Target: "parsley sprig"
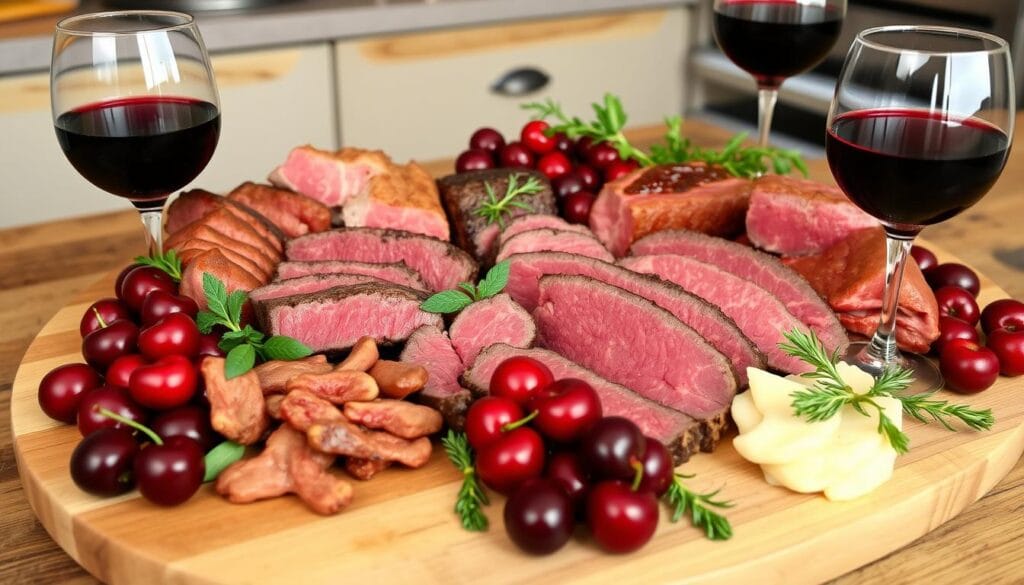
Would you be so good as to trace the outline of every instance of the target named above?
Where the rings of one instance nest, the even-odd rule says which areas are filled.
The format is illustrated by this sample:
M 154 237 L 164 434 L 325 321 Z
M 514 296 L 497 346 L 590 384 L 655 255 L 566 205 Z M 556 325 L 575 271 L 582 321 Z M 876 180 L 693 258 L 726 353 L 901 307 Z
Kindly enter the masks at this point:
M 457 289 L 442 291 L 433 295 L 421 303 L 420 308 L 426 312 L 444 314 L 457 312 L 475 302 L 492 297 L 500 293 L 508 283 L 510 266 L 508 259 L 494 265 L 487 273 L 484 279 L 477 285 L 467 282 L 460 283 Z
M 133 260 L 139 264 L 154 267 L 165 272 L 176 282 L 180 282 L 182 275 L 182 262 L 175 249 L 171 249 L 166 252 L 155 251 L 149 256 L 138 256 Z
M 830 355 L 814 333 L 795 330 L 783 334 L 787 341 L 778 345 L 784 352 L 805 362 L 814 368 L 813 372 L 805 373 L 803 377 L 814 380 L 816 385 L 791 393 L 793 412 L 811 422 L 828 420 L 837 414 L 843 406 L 849 405 L 862 415 L 869 416 L 868 408 L 874 408 L 879 414 L 878 432 L 883 435 L 898 454 L 906 453 L 909 448 L 909 437 L 896 426 L 875 399 L 881 397 L 895 398 L 901 402 L 903 411 L 923 423 L 937 421 L 949 430 L 954 430 L 948 419 L 956 419 L 974 430 L 988 430 L 995 422 L 990 409 L 979 410 L 963 405 L 951 404 L 947 401 L 932 399 L 933 393 L 910 395 L 901 394 L 912 383 L 912 371 L 898 367 L 888 368 L 874 380 L 872 387 L 863 393 L 856 393 L 840 376 L 836 366 L 839 360 L 838 349 Z
M 490 503 L 477 475 L 473 463 L 473 454 L 466 435 L 449 430 L 447 436 L 443 437 L 441 441 L 449 458 L 455 467 L 462 473 L 464 478 L 457 497 L 454 510 L 459 515 L 463 528 L 470 531 L 486 531 L 489 524 L 487 516 L 483 513 L 482 508 Z
M 291 337 L 276 335 L 267 339 L 263 333 L 249 325 L 241 326 L 241 316 L 242 308 L 247 298 L 246 292 L 238 290 L 228 294 L 224 283 L 211 273 L 203 273 L 203 288 L 208 307 L 197 315 L 196 323 L 202 333 L 210 333 L 213 328 L 219 325 L 229 330 L 223 334 L 218 345 L 226 353 L 225 370 L 225 378 L 230 379 L 245 373 L 254 366 L 257 357 L 264 361 L 269 360 L 293 360 L 308 356 L 312 353 L 310 348 Z
M 734 503 L 728 501 L 714 500 L 721 490 L 717 490 L 703 494 L 692 491 L 683 484 L 681 480 L 693 478 L 693 475 L 676 473 L 664 497 L 672 509 L 671 522 L 677 522 L 685 513 L 690 512 L 692 525 L 702 529 L 709 540 L 726 540 L 732 537 L 732 527 L 727 518 L 717 512 L 712 508 L 725 509 L 732 507 Z
M 535 176 L 528 176 L 526 181 L 522 184 L 517 184 L 521 173 L 510 173 L 507 179 L 507 187 L 504 195 L 499 199 L 492 185 L 488 182 L 484 182 L 484 187 L 488 197 L 474 210 L 472 214 L 485 218 L 488 224 L 497 223 L 501 229 L 504 229 L 505 216 L 511 214 L 514 207 L 529 212 L 535 211 L 532 206 L 518 199 L 521 195 L 538 194 L 543 188 L 541 182 Z

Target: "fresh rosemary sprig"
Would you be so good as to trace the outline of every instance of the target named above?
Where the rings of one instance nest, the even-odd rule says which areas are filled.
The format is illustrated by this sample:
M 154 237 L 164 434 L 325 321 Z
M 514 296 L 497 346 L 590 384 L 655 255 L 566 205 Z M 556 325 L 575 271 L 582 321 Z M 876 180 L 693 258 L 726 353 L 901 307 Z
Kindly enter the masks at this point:
M 895 398 L 900 401 L 904 412 L 925 424 L 935 420 L 950 430 L 954 430 L 948 419 L 953 418 L 976 430 L 988 430 L 995 421 L 990 409 L 977 410 L 964 405 L 951 404 L 946 401 L 931 399 L 932 393 L 913 395 L 901 394 L 912 382 L 912 371 L 897 367 L 886 369 L 865 393 L 856 393 L 840 376 L 836 367 L 839 360 L 837 351 L 829 355 L 814 332 L 793 331 L 782 333 L 788 342 L 778 345 L 784 352 L 805 362 L 814 368 L 813 372 L 805 373 L 803 377 L 814 380 L 815 385 L 791 393 L 793 412 L 811 422 L 820 422 L 835 416 L 843 406 L 849 405 L 862 415 L 869 416 L 868 407 L 874 408 L 879 414 L 878 432 L 883 435 L 898 454 L 906 453 L 909 448 L 909 437 L 898 428 L 874 399 L 881 397 Z
M 694 526 L 702 529 L 709 540 L 726 540 L 732 537 L 732 528 L 727 518 L 716 512 L 712 508 L 726 509 L 735 505 L 731 502 L 725 501 L 717 501 L 713 499 L 720 490 L 704 494 L 700 494 L 690 490 L 682 483 L 682 479 L 689 479 L 695 476 L 676 473 L 664 497 L 672 509 L 671 522 L 677 522 L 688 510 L 691 515 L 691 522 Z
M 543 187 L 539 180 L 533 176 L 529 176 L 522 185 L 518 185 L 519 173 L 512 173 L 508 175 L 506 192 L 500 200 L 489 182 L 484 182 L 487 198 L 473 213 L 478 216 L 486 218 L 489 224 L 496 223 L 504 230 L 504 216 L 511 213 L 513 208 L 518 208 L 530 212 L 534 211 L 533 207 L 522 201 L 515 199 L 524 194 L 535 194 L 541 191 Z
M 473 463 L 473 454 L 465 434 L 449 430 L 447 436 L 443 437 L 441 441 L 449 458 L 455 467 L 463 473 L 464 478 L 455 503 L 454 510 L 459 516 L 464 529 L 471 531 L 486 531 L 489 525 L 487 516 L 482 512 L 482 507 L 489 504 L 489 500 L 477 476 Z
M 159 251 L 155 251 L 149 256 L 138 256 L 133 260 L 139 264 L 154 267 L 165 272 L 176 282 L 180 282 L 182 275 L 182 262 L 175 249 L 171 249 L 164 253 Z

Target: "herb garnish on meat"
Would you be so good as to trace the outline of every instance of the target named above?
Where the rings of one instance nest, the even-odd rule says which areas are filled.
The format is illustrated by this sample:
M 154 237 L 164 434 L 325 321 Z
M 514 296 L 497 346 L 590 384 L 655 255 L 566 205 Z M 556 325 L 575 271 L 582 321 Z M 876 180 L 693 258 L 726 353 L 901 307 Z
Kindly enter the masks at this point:
M 488 182 L 483 182 L 488 198 L 472 213 L 486 219 L 488 224 L 497 223 L 500 228 L 504 229 L 504 216 L 512 213 L 513 207 L 530 212 L 534 211 L 533 207 L 516 198 L 524 194 L 535 194 L 541 191 L 543 187 L 539 180 L 533 176 L 528 176 L 526 181 L 522 185 L 518 184 L 520 173 L 510 173 L 507 179 L 507 187 L 504 195 L 499 199 L 492 185 Z
M 455 313 L 475 302 L 495 296 L 503 290 L 508 282 L 510 266 L 507 259 L 494 265 L 477 285 L 467 282 L 460 283 L 457 289 L 442 291 L 433 295 L 421 303 L 420 308 L 425 312 L 442 314 Z
M 154 251 L 150 256 L 137 256 L 134 260 L 136 263 L 156 268 L 166 273 L 176 282 L 180 282 L 182 275 L 182 262 L 175 249 L 171 249 L 166 252 Z

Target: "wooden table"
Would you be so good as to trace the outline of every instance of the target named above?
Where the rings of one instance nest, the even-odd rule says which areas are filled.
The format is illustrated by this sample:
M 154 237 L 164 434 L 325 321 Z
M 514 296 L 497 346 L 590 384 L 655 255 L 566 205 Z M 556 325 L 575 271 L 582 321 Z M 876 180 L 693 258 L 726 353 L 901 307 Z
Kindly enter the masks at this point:
M 10 391 L 16 368 L 28 344 L 47 320 L 79 290 L 143 251 L 141 226 L 133 210 L 10 229 L 0 231 L 0 373 L 0 583 L 97 583 L 53 542 L 32 513 L 22 491 L 12 450 L 9 413 Z M 834 581 L 840 584 L 869 583 L 934 583 L 983 584 L 1014 582 L 1024 579 L 1024 556 L 1019 548 L 1024 539 L 1024 516 L 1019 511 L 1024 492 L 1024 463 L 1020 462 L 990 493 L 959 516 L 901 550 Z M 1016 298 L 1024 298 L 1024 234 L 1020 231 L 1024 210 L 1024 151 L 1018 145 L 1003 176 L 984 201 L 954 220 L 926 230 L 925 236 L 973 265 Z M 683 129 L 697 143 L 712 146 L 724 144 L 727 132 L 692 120 Z M 831 180 L 826 162 L 810 161 L 812 178 Z M 637 143 L 657 137 L 659 129 L 643 129 L 634 134 Z M 429 165 L 436 174 L 448 173 L 450 162 Z M 106 197 L 82 183 L 83 196 Z M 1024 138 L 1024 115 L 1018 117 L 1018 141 Z M 262 176 L 266 169 L 254 169 L 254 176 Z

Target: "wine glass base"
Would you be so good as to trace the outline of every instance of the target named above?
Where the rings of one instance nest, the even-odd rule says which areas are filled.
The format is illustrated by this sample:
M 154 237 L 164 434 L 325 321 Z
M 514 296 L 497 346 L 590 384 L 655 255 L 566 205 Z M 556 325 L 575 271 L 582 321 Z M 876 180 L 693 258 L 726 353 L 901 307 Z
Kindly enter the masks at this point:
M 944 378 L 934 363 L 924 356 L 910 353 L 900 353 L 897 357 L 899 365 L 913 372 L 913 380 L 904 393 L 909 394 L 920 394 L 941 389 L 944 385 Z M 886 364 L 879 360 L 865 359 L 864 351 L 870 343 L 866 342 L 855 342 L 850 344 L 844 357 L 845 361 L 876 377 L 881 374 Z

